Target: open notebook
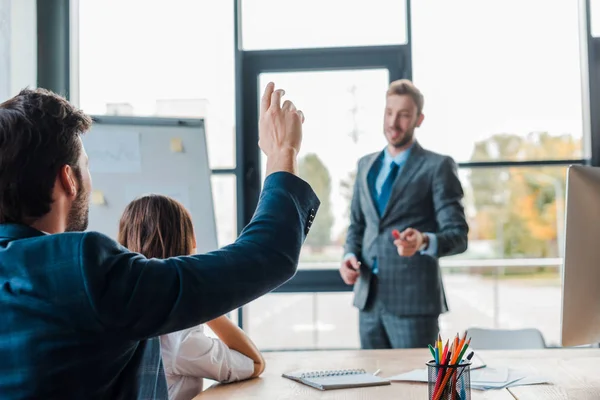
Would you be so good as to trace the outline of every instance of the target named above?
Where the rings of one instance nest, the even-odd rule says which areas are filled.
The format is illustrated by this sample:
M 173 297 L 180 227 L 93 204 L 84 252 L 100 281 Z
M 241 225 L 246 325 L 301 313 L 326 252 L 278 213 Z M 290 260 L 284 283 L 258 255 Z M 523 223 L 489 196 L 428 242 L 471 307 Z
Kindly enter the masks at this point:
M 319 371 L 284 373 L 282 376 L 321 390 L 326 390 L 348 388 L 373 386 L 390 385 L 389 381 L 368 373 L 362 369 L 348 369 L 346 370 L 339 370 Z

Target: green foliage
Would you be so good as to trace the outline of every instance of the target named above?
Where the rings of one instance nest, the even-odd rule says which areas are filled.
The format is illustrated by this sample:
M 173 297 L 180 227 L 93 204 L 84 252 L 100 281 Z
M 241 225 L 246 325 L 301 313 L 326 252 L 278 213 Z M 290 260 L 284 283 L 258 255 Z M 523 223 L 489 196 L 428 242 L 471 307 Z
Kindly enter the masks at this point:
M 331 243 L 331 233 L 334 219 L 331 207 L 331 178 L 328 169 L 318 156 L 313 153 L 311 153 L 299 160 L 299 173 L 300 177 L 309 183 L 320 200 L 321 204 L 315 219 L 306 240 L 306 244 L 316 250 Z
M 471 200 L 474 212 L 469 224 L 471 227 L 470 240 L 495 240 L 498 244 L 497 257 L 558 257 L 557 236 L 557 226 L 561 227 L 566 174 L 566 169 L 562 167 L 530 167 L 512 168 L 480 168 L 471 170 L 469 177 Z M 493 161 L 545 159 L 568 159 L 579 158 L 581 153 L 581 142 L 568 135 L 554 136 L 542 131 L 525 137 L 511 134 L 498 134 L 475 144 L 471 161 Z

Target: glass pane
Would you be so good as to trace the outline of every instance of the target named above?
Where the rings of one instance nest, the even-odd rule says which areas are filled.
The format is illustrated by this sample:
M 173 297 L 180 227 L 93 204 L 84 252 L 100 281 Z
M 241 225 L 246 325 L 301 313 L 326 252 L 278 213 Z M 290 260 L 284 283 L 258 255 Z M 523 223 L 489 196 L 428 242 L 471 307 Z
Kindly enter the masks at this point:
M 358 159 L 369 152 L 381 150 L 385 144 L 383 136 L 382 122 L 386 90 L 389 83 L 388 71 L 384 69 L 364 70 L 309 72 L 267 73 L 260 75 L 259 88 L 263 89 L 269 81 L 286 90 L 285 98 L 290 98 L 305 115 L 303 144 L 299 156 L 300 175 L 312 185 L 321 201 L 319 212 L 301 254 L 301 268 L 337 268 L 342 256 L 342 248 L 348 223 L 352 184 Z M 262 172 L 265 176 L 266 158 L 262 157 Z M 322 88 L 327 88 L 326 94 Z
M 483 2 L 479 0 L 431 0 L 426 2 L 412 1 L 413 78 L 425 97 L 425 121 L 416 134 L 424 147 L 453 156 L 457 162 L 507 160 L 564 159 L 583 158 L 589 154 L 582 149 L 582 103 L 577 2 L 570 0 L 545 1 L 541 0 L 496 0 Z
M 216 226 L 217 226 L 218 242 L 219 247 L 233 243 L 237 237 L 237 210 L 236 187 L 236 177 L 233 175 L 219 175 L 213 174 L 211 178 Z
M 491 267 L 480 267 L 476 269 L 455 267 L 453 268 L 442 268 L 443 283 L 449 308 L 449 312 L 440 316 L 440 330 L 443 337 L 450 337 L 471 327 L 490 328 L 495 328 L 495 300 L 493 288 L 493 278 L 495 269 Z
M 406 0 L 372 0 L 368 2 L 350 2 L 342 0 L 306 0 L 301 3 L 288 0 L 242 0 L 243 46 L 245 50 L 308 48 L 406 44 Z
M 4 1 L 0 1 L 0 21 L 5 21 L 0 28 L 0 99 L 4 100 L 9 98 L 11 94 L 11 38 L 11 34 L 10 30 L 11 26 L 11 2 Z
M 594 37 L 600 37 L 600 0 L 590 0 L 590 9 L 591 31 L 591 35 Z
M 210 164 L 212 168 L 230 168 L 235 166 L 234 130 L 235 112 L 233 16 L 233 1 L 214 1 L 181 0 L 154 2 L 142 0 L 86 0 L 80 2 L 80 37 L 79 54 L 80 76 L 80 105 L 86 112 L 94 114 L 205 118 L 207 132 Z
M 468 268 L 443 268 L 443 278 L 450 311 L 440 317 L 440 327 L 443 336 L 448 337 L 472 327 L 507 329 L 538 328 L 542 333 L 548 346 L 560 346 L 560 314 L 561 306 L 560 265 L 558 261 L 551 265 L 551 259 L 546 262 L 539 262 L 537 267 L 534 263 L 524 263 L 520 266 L 505 267 L 501 265 L 492 266 L 482 261 L 478 267 L 474 261 Z
M 535 328 L 540 329 L 548 345 L 559 345 L 560 331 L 560 306 L 561 302 L 559 264 L 542 263 L 544 267 L 533 267 L 528 264 L 518 267 L 491 266 L 482 261 L 478 267 L 473 264 L 468 267 L 443 267 L 443 278 L 450 311 L 440 317 L 440 329 L 443 337 L 450 337 L 471 327 L 506 329 Z M 352 293 L 324 293 L 270 294 L 256 300 L 245 307 L 245 330 L 261 350 L 310 349 L 359 348 L 358 312 L 352 305 Z
M 261 350 L 309 349 L 359 348 L 360 344 L 358 332 L 358 311 L 351 305 L 352 299 L 352 293 L 319 293 L 269 294 L 254 301 L 245 306 L 245 330 Z
M 566 167 L 558 166 L 540 167 L 489 168 L 460 169 L 459 174 L 465 193 L 464 204 L 470 230 L 468 250 L 463 254 L 447 258 L 445 260 L 466 259 L 476 260 L 481 259 L 515 258 L 520 259 L 544 259 L 561 257 L 564 241 L 562 237 L 564 230 L 564 208 L 566 176 Z
M 468 250 L 462 254 L 442 259 L 445 283 L 451 312 L 441 318 L 443 328 L 450 333 L 473 326 L 512 329 L 535 327 L 541 330 L 548 344 L 559 345 L 560 331 L 560 270 L 564 240 L 566 167 L 547 167 L 493 168 L 461 169 L 459 173 L 465 192 L 464 204 L 470 229 Z
M 506 329 L 534 327 L 540 329 L 548 345 L 559 345 L 561 296 L 560 273 L 565 214 L 564 213 L 566 166 L 546 167 L 488 168 L 460 169 L 459 174 L 465 193 L 464 203 L 470 230 L 468 251 L 460 255 L 441 259 L 444 284 L 450 311 L 440 317 L 441 332 L 447 337 L 473 326 Z M 345 325 L 345 335 L 358 335 L 358 328 L 352 317 L 357 312 L 351 305 L 352 293 L 336 294 L 315 301 L 312 294 L 283 294 L 271 295 L 251 303 L 249 321 L 252 336 L 263 333 L 259 326 L 273 326 L 272 331 L 282 338 L 275 343 L 291 342 L 297 347 L 328 347 L 330 342 L 325 338 L 331 330 L 332 321 L 337 313 L 354 322 Z M 265 310 L 266 322 L 260 318 L 253 322 L 257 311 L 252 312 L 253 308 Z M 337 268 L 338 261 L 317 263 L 322 267 Z M 297 332 L 303 329 L 321 332 L 314 337 Z M 358 347 L 358 336 L 353 336 L 356 343 Z M 283 343 L 276 348 L 287 348 Z M 270 348 L 269 340 L 263 345 Z

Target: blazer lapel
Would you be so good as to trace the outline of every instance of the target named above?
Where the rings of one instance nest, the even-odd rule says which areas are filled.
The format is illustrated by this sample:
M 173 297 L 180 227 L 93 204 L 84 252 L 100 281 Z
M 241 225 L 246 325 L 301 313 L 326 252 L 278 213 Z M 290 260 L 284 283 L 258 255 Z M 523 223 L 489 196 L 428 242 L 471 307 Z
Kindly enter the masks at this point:
M 371 188 L 369 181 L 369 175 L 373 167 L 377 160 L 381 157 L 382 153 L 377 153 L 372 155 L 371 159 L 368 161 L 365 169 L 362 173 L 361 180 L 362 180 L 362 184 L 366 191 L 369 201 L 367 202 L 368 206 L 374 216 L 375 215 L 379 219 L 380 217 Z
M 401 169 L 394 183 L 391 194 L 381 219 L 386 217 L 393 205 L 398 201 L 407 185 L 411 180 L 416 171 L 418 171 L 424 161 L 424 157 L 422 157 L 422 153 L 423 149 L 416 141 L 411 150 L 410 155 Z

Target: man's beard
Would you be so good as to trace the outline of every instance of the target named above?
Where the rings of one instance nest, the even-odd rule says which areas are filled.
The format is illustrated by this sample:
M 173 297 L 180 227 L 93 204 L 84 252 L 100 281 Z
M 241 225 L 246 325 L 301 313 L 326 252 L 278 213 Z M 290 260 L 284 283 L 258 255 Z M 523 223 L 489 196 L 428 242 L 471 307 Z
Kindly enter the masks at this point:
M 89 207 L 88 194 L 84 190 L 78 191 L 78 193 L 73 203 L 70 211 L 68 216 L 67 223 L 66 232 L 82 232 L 86 230 L 88 226 L 89 218 Z
M 391 143 L 391 145 L 395 148 L 401 148 L 405 146 L 410 143 L 413 139 L 414 135 L 414 126 L 412 129 L 406 132 L 406 133 L 399 142 Z

